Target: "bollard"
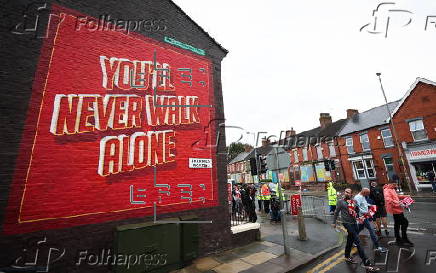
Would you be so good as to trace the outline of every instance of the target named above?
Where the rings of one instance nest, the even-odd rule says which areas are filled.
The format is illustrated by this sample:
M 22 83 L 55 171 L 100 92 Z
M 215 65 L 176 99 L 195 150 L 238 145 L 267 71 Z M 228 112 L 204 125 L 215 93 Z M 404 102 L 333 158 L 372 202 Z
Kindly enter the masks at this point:
M 298 209 L 298 224 L 299 240 L 303 241 L 307 240 L 306 230 L 305 228 L 304 217 L 302 212 L 302 208 L 300 206 Z

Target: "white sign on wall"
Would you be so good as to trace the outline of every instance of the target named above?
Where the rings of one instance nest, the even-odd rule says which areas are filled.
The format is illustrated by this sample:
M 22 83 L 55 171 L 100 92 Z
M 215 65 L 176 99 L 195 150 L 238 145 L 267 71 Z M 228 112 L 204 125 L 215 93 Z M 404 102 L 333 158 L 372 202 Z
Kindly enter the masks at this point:
M 212 168 L 212 159 L 198 158 L 189 158 L 189 168 Z
M 413 151 L 410 152 L 410 158 L 413 159 L 428 159 L 435 158 L 436 156 L 436 147 L 429 147 L 431 148 L 419 150 Z

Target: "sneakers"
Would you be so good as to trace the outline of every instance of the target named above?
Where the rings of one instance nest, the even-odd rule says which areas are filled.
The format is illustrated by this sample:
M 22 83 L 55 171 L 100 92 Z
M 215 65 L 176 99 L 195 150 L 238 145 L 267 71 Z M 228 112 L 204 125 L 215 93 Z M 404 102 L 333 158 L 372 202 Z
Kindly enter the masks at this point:
M 381 253 L 383 253 L 387 252 L 387 249 L 382 247 L 379 247 L 374 250 L 377 251 Z
M 351 257 L 347 257 L 349 258 L 345 258 L 345 261 L 350 264 L 357 264 L 357 262 Z

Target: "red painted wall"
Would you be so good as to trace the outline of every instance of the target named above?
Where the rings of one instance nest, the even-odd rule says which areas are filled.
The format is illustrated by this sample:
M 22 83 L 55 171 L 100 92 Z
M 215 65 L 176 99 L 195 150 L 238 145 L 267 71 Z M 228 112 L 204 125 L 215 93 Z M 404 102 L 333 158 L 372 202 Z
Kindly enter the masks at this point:
M 28 113 L 15 173 L 4 228 L 4 233 L 16 233 L 86 224 L 153 214 L 153 203 L 157 204 L 158 213 L 173 212 L 217 205 L 216 151 L 209 143 L 215 143 L 215 129 L 210 121 L 215 117 L 214 107 L 156 107 L 149 99 L 147 108 L 147 95 L 153 96 L 153 81 L 157 88 L 157 95 L 163 98 L 159 103 L 171 105 L 185 104 L 198 105 L 214 105 L 212 63 L 208 59 L 157 41 L 134 34 L 127 35 L 118 31 L 90 31 L 85 28 L 77 29 L 76 18 L 71 14 L 81 15 L 69 10 L 57 28 L 50 30 L 50 37 L 45 40 L 33 87 L 31 103 L 40 111 Z M 139 67 L 141 61 L 145 61 L 144 66 L 149 73 L 155 73 L 159 78 L 146 77 L 148 86 L 143 88 L 132 87 L 128 78 L 124 77 L 123 69 Z M 188 165 L 189 158 L 203 158 L 212 159 L 212 168 L 190 169 Z M 170 68 L 171 81 L 152 69 L 154 51 L 159 65 L 168 64 Z M 104 115 L 112 116 L 112 127 L 104 127 Z M 157 184 L 167 184 L 166 188 L 153 183 L 153 165 L 157 170 Z M 186 69 L 192 69 L 192 83 L 182 82 L 189 80 Z M 156 124 L 152 116 L 161 114 L 160 123 Z M 55 6 L 55 12 L 63 12 L 62 8 Z M 132 198 L 144 203 L 132 204 Z M 105 109 L 103 102 L 106 98 L 108 102 Z M 184 198 L 191 197 L 192 203 Z M 168 190 L 170 195 L 161 192 Z

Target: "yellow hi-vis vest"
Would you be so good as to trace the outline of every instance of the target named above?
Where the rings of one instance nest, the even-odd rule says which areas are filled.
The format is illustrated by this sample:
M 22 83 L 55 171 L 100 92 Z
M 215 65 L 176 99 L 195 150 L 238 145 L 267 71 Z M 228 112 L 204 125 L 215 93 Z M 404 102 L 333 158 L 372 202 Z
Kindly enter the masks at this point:
M 337 203 L 337 193 L 332 184 L 332 182 L 329 182 L 327 190 L 328 198 L 329 205 L 336 205 Z
M 270 190 L 267 184 L 264 184 L 261 188 L 261 195 L 263 199 L 261 200 L 269 200 L 271 199 L 271 195 Z

